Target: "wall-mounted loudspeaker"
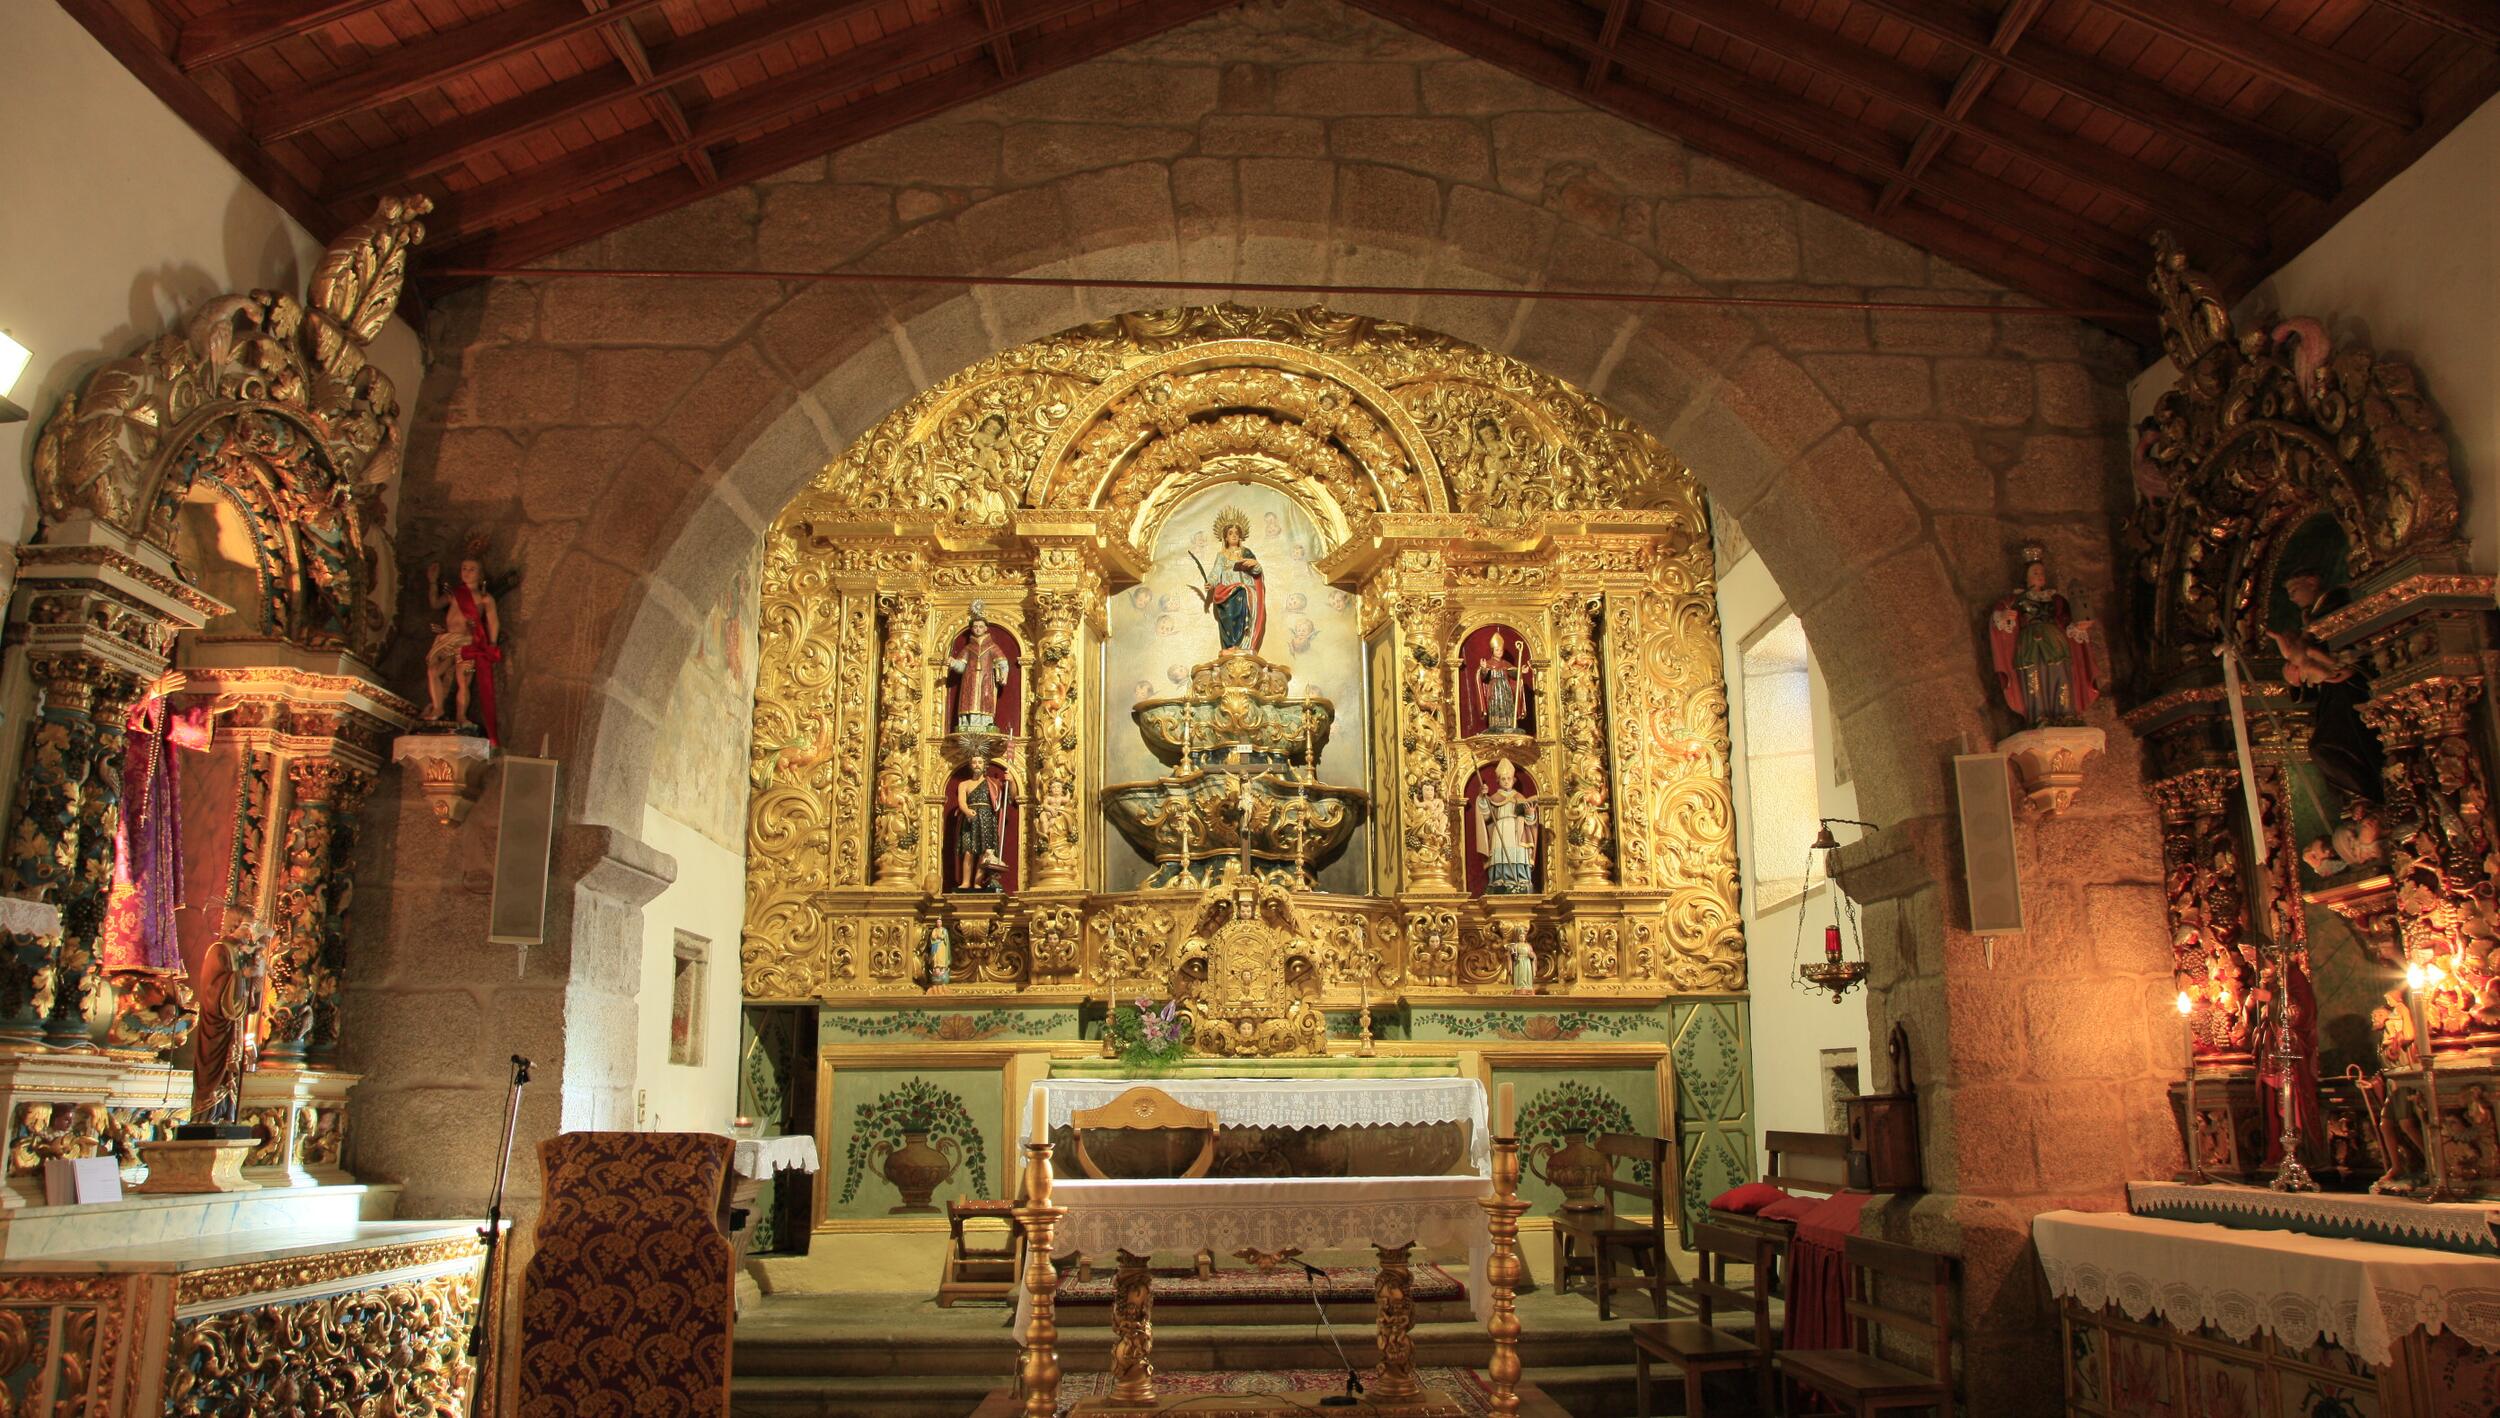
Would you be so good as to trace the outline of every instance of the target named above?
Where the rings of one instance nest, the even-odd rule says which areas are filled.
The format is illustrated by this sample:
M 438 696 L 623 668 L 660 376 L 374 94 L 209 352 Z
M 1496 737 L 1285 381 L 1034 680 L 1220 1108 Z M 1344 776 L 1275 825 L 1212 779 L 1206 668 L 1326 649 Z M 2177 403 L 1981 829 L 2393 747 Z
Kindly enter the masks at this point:
M 2015 836 L 2015 788 L 2008 754 L 1957 755 L 1953 761 L 1958 804 L 1970 931 L 1983 936 L 2020 933 L 2026 930 Z
M 542 944 L 557 801 L 557 760 L 506 755 L 502 760 L 503 779 L 488 938 L 491 943 L 527 946 Z

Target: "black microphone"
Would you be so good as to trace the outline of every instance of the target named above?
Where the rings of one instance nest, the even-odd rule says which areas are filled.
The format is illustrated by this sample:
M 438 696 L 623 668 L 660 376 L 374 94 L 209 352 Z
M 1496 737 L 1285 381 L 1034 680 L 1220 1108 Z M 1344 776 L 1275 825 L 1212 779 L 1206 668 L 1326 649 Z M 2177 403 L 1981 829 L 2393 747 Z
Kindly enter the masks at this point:
M 1364 1391 L 1356 1369 L 1352 1364 L 1335 1334 L 1320 1293 L 1319 1282 L 1327 1272 L 1295 1256 L 1289 1259 L 1306 1273 L 1312 1298 L 1328 1338 L 1346 1372 L 1347 1382 L 1345 1394 L 1327 1396 L 1319 1400 L 1319 1406 L 1326 1408 L 1354 1407 L 1360 1402 L 1357 1396 Z

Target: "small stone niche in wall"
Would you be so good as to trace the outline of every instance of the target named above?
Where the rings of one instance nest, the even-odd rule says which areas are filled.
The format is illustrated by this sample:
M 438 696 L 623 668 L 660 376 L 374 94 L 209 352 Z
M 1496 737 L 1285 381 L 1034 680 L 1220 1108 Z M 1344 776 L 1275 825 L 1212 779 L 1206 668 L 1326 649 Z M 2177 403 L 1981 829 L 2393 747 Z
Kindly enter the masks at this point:
M 1820 1050 L 1819 1063 L 1826 1131 L 1844 1134 L 1847 1130 L 1845 1100 L 1858 1096 L 1861 1091 L 1859 1051 L 1853 1047 Z
M 680 930 L 675 941 L 671 994 L 668 1061 L 672 1064 L 696 1066 L 704 1062 L 704 1006 L 707 990 L 709 940 Z

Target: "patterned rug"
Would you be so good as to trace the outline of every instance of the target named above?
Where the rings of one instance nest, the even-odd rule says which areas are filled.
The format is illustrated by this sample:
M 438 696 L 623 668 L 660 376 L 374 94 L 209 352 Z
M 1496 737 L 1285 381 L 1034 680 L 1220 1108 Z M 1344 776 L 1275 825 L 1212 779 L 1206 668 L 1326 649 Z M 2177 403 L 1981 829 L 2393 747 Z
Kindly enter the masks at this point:
M 1312 1281 L 1305 1273 L 1288 1265 L 1265 1275 L 1250 1267 L 1234 1265 L 1218 1270 L 1212 1279 L 1201 1279 L 1192 1272 L 1156 1270 L 1151 1289 L 1155 1306 L 1221 1303 L 1308 1302 Z M 1324 1302 L 1372 1302 L 1376 1269 L 1366 1267 L 1323 1267 L 1318 1289 Z M 1418 1304 L 1465 1299 L 1465 1285 L 1437 1264 L 1423 1263 L 1413 1266 L 1412 1300 Z M 1098 1267 L 1092 1280 L 1079 1281 L 1072 1270 L 1063 1275 L 1057 1295 L 1059 1304 L 1110 1304 L 1114 1297 L 1114 1269 Z
M 1294 1369 L 1288 1370 L 1220 1373 L 1158 1372 L 1153 1376 L 1161 1398 L 1166 1401 L 1216 1395 L 1259 1395 L 1303 1392 L 1342 1393 L 1345 1379 L 1344 1370 Z M 1448 1397 L 1471 1418 L 1489 1418 L 1491 1411 L 1483 1378 L 1473 1371 L 1450 1368 L 1418 1368 L 1417 1375 L 1424 1387 Z M 1100 1372 L 1063 1376 L 1059 1391 L 1059 1413 L 1065 1418 L 1076 1401 L 1107 1396 L 1111 1381 L 1108 1375 Z

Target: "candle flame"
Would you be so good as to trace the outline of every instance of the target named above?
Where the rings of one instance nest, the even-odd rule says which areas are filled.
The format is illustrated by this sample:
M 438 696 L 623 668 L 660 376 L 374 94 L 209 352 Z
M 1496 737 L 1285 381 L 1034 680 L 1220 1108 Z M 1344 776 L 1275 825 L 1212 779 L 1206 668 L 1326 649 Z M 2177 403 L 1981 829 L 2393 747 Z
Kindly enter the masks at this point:
M 2194 1001 L 2189 991 L 2182 989 L 2177 993 L 2176 1002 L 2177 1011 L 2184 1017 L 2192 1014 L 2194 1009 Z

